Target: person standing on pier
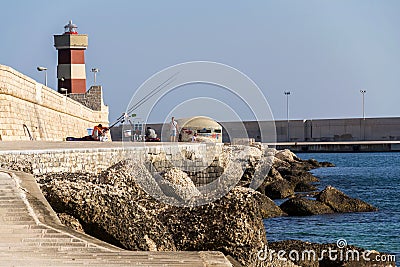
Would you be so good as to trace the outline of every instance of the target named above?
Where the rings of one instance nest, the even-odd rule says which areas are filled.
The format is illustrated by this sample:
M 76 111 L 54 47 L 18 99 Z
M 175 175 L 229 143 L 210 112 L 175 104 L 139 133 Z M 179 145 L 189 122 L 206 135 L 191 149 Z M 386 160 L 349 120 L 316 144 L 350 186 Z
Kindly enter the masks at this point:
M 170 141 L 172 142 L 176 142 L 176 138 L 178 130 L 178 125 L 177 121 L 175 121 L 174 117 L 171 118 L 170 127 Z

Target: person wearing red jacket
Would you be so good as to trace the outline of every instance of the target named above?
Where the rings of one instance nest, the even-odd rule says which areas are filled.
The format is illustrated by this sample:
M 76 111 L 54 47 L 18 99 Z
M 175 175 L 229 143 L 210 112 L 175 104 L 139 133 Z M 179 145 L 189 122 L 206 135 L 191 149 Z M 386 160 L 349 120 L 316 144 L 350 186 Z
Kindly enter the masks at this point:
M 92 134 L 91 136 L 93 140 L 97 141 L 101 141 L 101 140 L 105 133 L 108 129 L 108 127 L 103 127 L 102 124 L 98 124 L 100 125 L 95 126 L 92 132 Z

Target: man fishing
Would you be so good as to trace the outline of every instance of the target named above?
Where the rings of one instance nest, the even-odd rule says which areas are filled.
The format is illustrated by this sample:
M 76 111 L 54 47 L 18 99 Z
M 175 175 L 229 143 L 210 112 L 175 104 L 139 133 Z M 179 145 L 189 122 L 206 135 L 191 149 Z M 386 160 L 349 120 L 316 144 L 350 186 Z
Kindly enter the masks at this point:
M 102 124 L 97 124 L 99 125 L 95 126 L 92 132 L 91 138 L 95 141 L 106 141 L 107 137 L 105 135 L 106 131 L 110 128 L 106 127 L 103 127 Z

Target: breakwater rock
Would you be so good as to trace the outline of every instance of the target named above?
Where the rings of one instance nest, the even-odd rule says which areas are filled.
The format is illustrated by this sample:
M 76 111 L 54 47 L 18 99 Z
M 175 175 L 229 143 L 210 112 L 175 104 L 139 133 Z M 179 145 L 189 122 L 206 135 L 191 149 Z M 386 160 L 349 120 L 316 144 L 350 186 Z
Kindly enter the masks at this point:
M 349 212 L 370 212 L 377 211 L 377 208 L 359 199 L 349 197 L 345 194 L 339 190 L 331 186 L 327 186 L 325 189 L 316 195 L 316 199 L 313 199 L 301 197 L 295 197 L 288 200 L 281 204 L 280 208 L 289 215 L 296 216 L 303 216 L 321 214 L 327 214 L 336 212 L 340 213 Z
M 292 216 L 305 216 L 310 215 L 323 214 L 334 213 L 334 211 L 328 206 L 321 202 L 315 200 L 304 198 L 299 197 L 295 197 L 288 200 L 282 204 L 281 204 L 280 208 L 289 215 Z
M 335 188 L 331 186 L 327 186 L 325 189 L 318 194 L 316 199 L 332 208 L 336 212 L 342 212 L 340 213 L 349 212 L 371 212 L 379 210 L 370 204 L 367 203 L 359 199 L 352 198 Z
M 172 207 L 166 210 L 159 216 L 163 222 L 167 225 L 173 237 L 177 249 L 182 250 L 217 250 L 222 252 L 226 255 L 230 255 L 246 266 L 251 265 L 257 265 L 257 252 L 267 242 L 263 228 L 261 212 L 261 195 L 255 191 L 247 188 L 240 187 L 236 187 L 222 198 L 214 202 L 201 206 L 180 208 Z
M 318 177 L 313 176 L 309 171 L 315 168 L 322 167 L 333 167 L 334 165 L 328 162 L 319 162 L 314 159 L 302 160 L 289 150 L 274 151 L 275 157 L 271 168 L 268 175 L 258 190 L 259 191 L 272 199 L 289 199 L 280 205 L 281 210 L 289 216 L 306 216 L 320 214 L 351 212 L 366 212 L 377 211 L 377 208 L 361 200 L 350 197 L 332 186 L 328 186 L 322 191 L 318 193 L 316 185 L 319 181 Z
M 87 233 L 112 244 L 132 250 L 176 250 L 173 240 L 165 225 L 157 217 L 157 212 L 166 209 L 164 205 L 154 199 L 140 188 L 135 182 L 134 178 L 130 176 L 130 167 L 136 167 L 134 170 L 136 175 L 146 174 L 144 167 L 138 164 L 125 162 L 120 162 L 98 175 L 73 173 L 55 174 L 43 176 L 39 181 L 42 185 L 42 190 L 45 196 L 56 212 L 64 212 L 78 219 Z
M 271 151 L 274 155 L 273 163 L 268 175 L 258 190 L 259 191 L 272 199 L 283 199 L 293 197 L 298 193 L 316 193 L 317 189 L 314 184 L 319 182 L 318 178 L 312 175 L 309 171 L 316 168 L 323 167 L 330 167 L 335 166 L 331 163 L 325 162 L 319 162 L 313 159 L 307 160 L 302 160 L 289 150 L 275 151 Z
M 267 263 L 259 262 L 257 258 L 257 251 L 266 245 L 266 238 L 262 221 L 262 204 L 266 202 L 265 196 L 249 188 L 236 187 L 219 200 L 202 206 L 194 207 L 181 207 L 171 206 L 158 201 L 145 192 L 137 183 L 137 179 L 149 178 L 150 174 L 142 163 L 129 160 L 114 165 L 98 175 L 80 173 L 49 174 L 37 178 L 46 197 L 56 212 L 64 212 L 77 218 L 87 233 L 110 243 L 132 250 L 156 250 L 160 251 L 187 250 L 219 250 L 231 256 L 245 266 L 268 266 Z M 178 184 L 183 185 L 182 180 L 178 180 Z
M 260 261 L 256 255 L 267 243 L 262 219 L 290 215 L 307 215 L 340 211 L 341 206 L 331 204 L 336 201 L 350 200 L 338 194 L 331 194 L 332 190 L 319 194 L 319 200 L 291 199 L 295 204 L 292 209 L 277 206 L 270 198 L 293 197 L 304 191 L 308 195 L 318 195 L 313 184 L 320 180 L 308 172 L 312 168 L 333 166 L 329 163 L 320 163 L 314 160 L 303 161 L 288 150 L 281 151 L 265 148 L 229 146 L 212 162 L 212 166 L 205 169 L 184 171 L 174 167 L 165 155 L 152 155 L 150 163 L 132 160 L 123 160 L 98 174 L 90 173 L 50 173 L 36 177 L 46 197 L 56 212 L 63 213 L 68 222 L 73 222 L 72 216 L 78 220 L 85 232 L 105 241 L 130 250 L 172 251 L 179 250 L 218 250 L 238 261 L 245 266 L 295 266 L 290 261 L 284 262 L 275 258 L 270 261 Z M 209 203 L 199 206 L 181 207 L 170 205 L 172 199 L 190 203 L 204 192 L 194 182 L 203 179 L 219 179 L 218 175 L 224 171 L 228 178 L 218 184 L 224 189 L 234 182 L 239 182 L 226 195 Z M 249 188 L 262 165 L 268 165 L 260 186 L 256 191 Z M 185 153 L 185 158 L 196 163 L 202 163 L 197 155 L 192 153 Z M 158 178 L 153 177 L 153 170 L 160 172 Z M 236 154 L 236 163 L 226 159 L 235 158 Z M 231 172 L 226 170 L 231 166 Z

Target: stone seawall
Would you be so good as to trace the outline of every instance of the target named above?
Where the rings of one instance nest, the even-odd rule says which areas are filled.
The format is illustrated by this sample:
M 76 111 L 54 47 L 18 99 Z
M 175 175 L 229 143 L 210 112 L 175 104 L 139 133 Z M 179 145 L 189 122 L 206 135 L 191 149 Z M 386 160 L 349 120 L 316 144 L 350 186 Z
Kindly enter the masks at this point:
M 64 139 L 68 136 L 75 136 L 79 137 L 87 135 L 87 128 L 93 128 L 94 125 L 100 123 L 108 126 L 108 107 L 102 104 L 100 110 L 93 110 L 72 99 L 61 94 L 50 88 L 45 86 L 7 66 L 0 65 L 0 140 L 6 141 L 23 140 L 35 140 L 60 141 Z
M 70 173 L 83 172 L 97 174 L 111 166 L 123 160 L 128 159 L 146 160 L 152 163 L 148 166 L 150 170 L 159 171 L 174 166 L 182 168 L 187 170 L 194 183 L 198 185 L 208 183 L 221 175 L 223 170 L 219 162 L 219 156 L 222 150 L 222 144 L 218 144 L 214 146 L 203 144 L 189 144 L 170 144 L 143 146 L 126 146 L 87 148 L 74 148 L 31 150 L 25 150 L 21 151 L 13 150 L 6 150 L 0 151 L 0 157 L 1 167 L 3 168 L 26 172 L 38 175 L 49 173 L 57 173 L 66 172 Z M 209 160 L 190 158 L 194 155 L 202 155 Z

